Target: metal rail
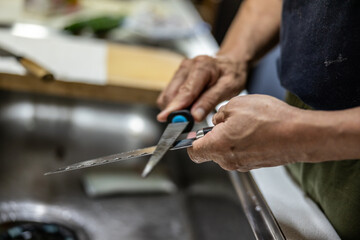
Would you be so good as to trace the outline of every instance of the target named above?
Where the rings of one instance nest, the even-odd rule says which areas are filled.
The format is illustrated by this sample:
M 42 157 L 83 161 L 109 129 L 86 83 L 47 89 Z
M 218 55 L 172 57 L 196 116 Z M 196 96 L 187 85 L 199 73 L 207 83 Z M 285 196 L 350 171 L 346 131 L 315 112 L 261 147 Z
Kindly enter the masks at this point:
M 256 184 L 250 172 L 242 173 L 236 171 L 232 171 L 228 173 L 236 191 L 244 211 L 250 225 L 253 231 L 254 235 L 257 240 L 268 240 L 272 239 L 281 240 L 286 239 L 283 234 L 279 226 L 266 202 Z
M 270 209 L 260 191 L 250 172 L 246 172 L 230 171 L 229 176 L 237 194 L 247 219 L 251 227 L 254 234 L 255 239 L 260 240 L 282 240 L 286 239 Z M 209 114 L 206 121 L 209 126 L 213 126 L 211 118 L 213 114 Z

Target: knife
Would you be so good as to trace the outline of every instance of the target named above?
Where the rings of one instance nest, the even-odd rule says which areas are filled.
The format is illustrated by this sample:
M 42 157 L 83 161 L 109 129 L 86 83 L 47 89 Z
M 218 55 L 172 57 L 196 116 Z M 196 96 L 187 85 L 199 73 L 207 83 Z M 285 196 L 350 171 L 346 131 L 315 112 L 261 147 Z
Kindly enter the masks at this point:
M 54 80 L 54 77 L 52 73 L 37 63 L 23 56 L 17 55 L 5 49 L 0 47 L 0 56 L 3 57 L 14 57 L 29 73 L 43 80 L 48 81 Z
M 122 153 L 115 154 L 99 158 L 80 162 L 64 167 L 58 169 L 54 171 L 45 173 L 44 175 L 49 175 L 66 172 L 80 169 L 112 163 L 126 160 L 135 158 L 149 155 L 154 154 L 155 150 L 158 146 L 153 146 L 145 148 Z M 178 140 L 173 143 L 169 150 L 177 150 L 186 148 L 191 147 L 193 142 L 197 139 L 202 137 L 212 130 L 212 127 L 207 127 L 196 131 L 196 137 L 187 139 Z

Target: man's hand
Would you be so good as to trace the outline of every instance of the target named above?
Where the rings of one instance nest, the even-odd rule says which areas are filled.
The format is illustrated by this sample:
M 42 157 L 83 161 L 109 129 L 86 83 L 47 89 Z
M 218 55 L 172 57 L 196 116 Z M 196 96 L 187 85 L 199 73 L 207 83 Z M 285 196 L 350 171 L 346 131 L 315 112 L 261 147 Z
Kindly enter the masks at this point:
M 226 170 L 248 171 L 255 168 L 276 166 L 294 162 L 313 162 L 334 161 L 346 159 L 360 159 L 360 107 L 338 111 L 324 111 L 304 110 L 292 107 L 281 101 L 267 95 L 248 95 L 233 98 L 214 115 L 213 120 L 215 127 L 207 135 L 193 142 L 193 147 L 188 149 L 189 156 L 193 161 L 198 163 L 213 160 Z
M 188 107 L 192 104 L 191 113 L 196 121 L 200 121 L 204 119 L 207 114 L 219 103 L 232 97 L 237 95 L 240 91 L 244 89 L 247 73 L 247 67 L 246 63 L 235 61 L 225 57 L 219 57 L 215 58 L 207 56 L 199 56 L 193 59 L 188 59 L 184 60 L 168 86 L 161 94 L 157 101 L 159 107 L 164 110 L 157 117 L 159 121 L 166 121 L 167 116 L 173 111 L 179 110 Z
M 297 119 L 305 110 L 296 109 L 272 97 L 263 95 L 249 95 L 232 98 L 228 104 L 220 108 L 219 112 L 213 116 L 213 122 L 215 126 L 211 132 L 193 143 L 193 147 L 188 149 L 189 156 L 195 162 L 199 163 L 212 160 L 219 164 L 223 169 L 230 170 L 248 171 L 255 168 L 274 166 L 290 163 L 295 160 L 306 161 L 307 157 L 306 153 L 302 147 L 298 142 L 298 137 L 292 135 L 293 129 L 297 127 Z
M 201 121 L 217 104 L 234 96 L 244 89 L 249 65 L 255 62 L 278 42 L 282 4 L 282 0 L 246 0 L 242 4 L 221 46 L 216 58 L 205 56 L 200 56 L 190 60 L 184 60 L 171 82 L 159 97 L 157 102 L 159 106 L 163 111 L 157 117 L 159 121 L 165 121 L 170 112 L 182 109 L 191 106 L 191 113 L 196 121 Z

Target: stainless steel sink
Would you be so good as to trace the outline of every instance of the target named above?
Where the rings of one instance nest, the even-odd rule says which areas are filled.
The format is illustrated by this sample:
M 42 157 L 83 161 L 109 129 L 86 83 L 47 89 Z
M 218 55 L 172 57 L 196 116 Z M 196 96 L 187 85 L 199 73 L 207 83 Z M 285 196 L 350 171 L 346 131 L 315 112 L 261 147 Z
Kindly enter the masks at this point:
M 88 194 L 84 179 L 91 174 L 133 174 L 130 176 L 139 176 L 147 158 L 143 158 L 115 164 L 44 177 L 45 172 L 79 161 L 155 144 L 160 136 L 164 126 L 155 121 L 157 109 L 143 105 L 119 104 L 53 97 L 41 95 L 0 91 L 0 223 L 20 221 L 52 222 L 62 224 L 74 230 L 80 240 L 104 240 L 127 239 L 132 240 L 151 239 L 162 240 L 176 239 L 183 240 L 192 239 L 196 240 L 227 239 L 256 239 L 227 173 L 214 164 L 210 163 L 198 165 L 191 162 L 184 150 L 168 153 L 153 176 L 161 176 L 161 182 L 172 183 L 175 188 L 170 191 L 161 191 L 155 182 L 153 192 L 151 186 L 145 191 L 116 191 L 110 194 L 93 197 Z

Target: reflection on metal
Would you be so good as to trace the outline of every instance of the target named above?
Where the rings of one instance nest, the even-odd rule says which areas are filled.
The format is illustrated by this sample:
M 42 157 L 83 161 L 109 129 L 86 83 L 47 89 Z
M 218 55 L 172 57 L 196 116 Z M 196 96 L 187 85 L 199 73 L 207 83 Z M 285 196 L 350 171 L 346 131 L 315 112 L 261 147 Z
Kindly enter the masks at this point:
M 236 171 L 232 171 L 228 173 L 235 188 L 247 218 L 252 229 L 254 233 L 256 239 L 261 240 L 268 240 L 272 239 L 281 240 L 285 238 L 278 225 L 270 209 L 266 203 L 255 182 L 252 176 L 249 172 L 245 173 L 241 173 Z
M 247 236 L 243 239 L 252 239 L 252 232 L 226 174 L 214 164 L 194 165 L 187 157 L 185 151 L 170 152 L 158 168 L 167 174 L 165 180 L 158 183 L 175 182 L 179 192 L 168 194 L 160 194 L 156 191 L 145 194 L 126 194 L 114 191 L 108 197 L 94 198 L 84 194 L 84 180 L 89 174 L 101 176 L 124 173 L 139 176 L 144 161 L 130 161 L 72 173 L 55 175 L 51 177 L 44 177 L 43 173 L 50 169 L 55 169 L 61 166 L 71 164 L 80 159 L 85 159 L 156 144 L 164 128 L 156 120 L 157 109 L 137 104 L 116 104 L 67 98 L 44 96 L 35 94 L 0 91 L 0 219 L 3 223 L 9 219 L 35 221 L 36 216 L 40 217 L 39 221 L 48 221 L 62 224 L 76 230 L 76 226 L 83 230 L 89 240 L 123 239 L 154 240 L 232 239 Z M 145 126 L 141 136 L 137 136 L 129 126 L 130 121 L 138 118 L 143 120 Z M 126 179 L 121 184 L 131 184 L 130 179 Z M 185 196 L 185 204 L 180 196 Z
M 0 223 L 17 222 L 28 221 L 32 221 L 36 223 L 56 223 L 64 226 L 73 231 L 77 236 L 79 240 L 89 240 L 88 232 L 89 233 L 93 232 L 92 231 L 91 227 L 95 227 L 94 223 L 89 219 L 83 216 L 79 216 L 76 212 L 69 209 L 65 209 L 60 206 L 53 206 L 41 203 L 27 202 L 19 202 L 11 201 L 9 202 L 4 202 L 0 203 Z
M 133 116 L 132 119 L 130 119 L 128 123 L 129 127 L 134 134 L 142 135 L 140 134 L 143 132 L 146 125 L 146 124 L 143 119 L 137 116 Z

